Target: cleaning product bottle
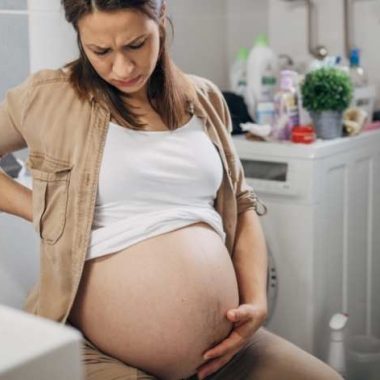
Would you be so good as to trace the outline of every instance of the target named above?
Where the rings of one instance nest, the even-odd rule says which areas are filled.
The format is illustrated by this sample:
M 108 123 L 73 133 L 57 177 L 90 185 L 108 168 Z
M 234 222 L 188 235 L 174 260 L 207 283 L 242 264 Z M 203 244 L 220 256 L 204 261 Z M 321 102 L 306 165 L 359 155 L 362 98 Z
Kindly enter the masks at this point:
M 362 87 L 367 85 L 368 80 L 363 68 L 360 65 L 360 50 L 356 48 L 355 48 L 351 50 L 350 59 L 349 75 L 354 86 L 355 87 Z
M 297 81 L 298 75 L 296 72 L 288 70 L 282 70 L 281 75 L 280 88 L 277 92 L 274 99 L 275 107 L 275 118 L 273 132 L 272 134 L 274 138 L 281 140 L 290 140 L 292 129 L 300 124 L 299 115 L 299 111 L 297 93 Z
M 334 314 L 329 323 L 330 331 L 330 341 L 328 349 L 327 363 L 345 378 L 346 376 L 345 335 L 345 328 L 347 324 L 348 318 L 347 314 L 338 313 Z
M 256 124 L 261 125 L 266 125 L 273 126 L 275 115 L 275 109 L 274 102 L 260 102 L 257 104 L 256 111 Z
M 278 59 L 275 53 L 268 45 L 268 38 L 263 34 L 257 37 L 254 45 L 249 54 L 247 65 L 247 89 L 245 99 L 250 116 L 254 119 L 256 119 L 256 114 L 257 104 L 260 102 L 273 102 L 275 92 L 277 88 L 278 76 Z
M 230 88 L 232 92 L 238 95 L 245 96 L 246 89 L 247 85 L 247 63 L 249 52 L 248 48 L 240 48 L 236 59 L 231 68 L 230 75 Z

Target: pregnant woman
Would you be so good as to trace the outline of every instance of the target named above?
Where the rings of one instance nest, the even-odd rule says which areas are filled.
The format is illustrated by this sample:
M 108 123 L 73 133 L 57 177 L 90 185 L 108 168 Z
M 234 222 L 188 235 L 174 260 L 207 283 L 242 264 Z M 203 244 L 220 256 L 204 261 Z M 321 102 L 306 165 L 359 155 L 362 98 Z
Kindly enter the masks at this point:
M 28 297 L 25 308 L 28 312 L 74 326 L 83 333 L 83 362 L 87 380 L 146 379 L 178 380 L 186 378 L 240 380 L 336 380 L 340 378 L 334 371 L 312 356 L 262 328 L 267 313 L 266 292 L 267 261 L 263 235 L 258 218 L 262 208 L 251 188 L 245 182 L 242 168 L 230 138 L 231 123 L 227 107 L 219 90 L 210 81 L 185 74 L 176 67 L 168 54 L 166 2 L 157 0 L 62 0 L 66 18 L 77 31 L 80 57 L 59 70 L 44 70 L 29 77 L 26 82 L 10 91 L 0 108 L 0 156 L 24 147 L 29 147 L 28 166 L 33 176 L 33 192 L 18 184 L 4 174 L 0 174 L 0 209 L 31 221 L 41 240 L 41 268 L 38 283 Z

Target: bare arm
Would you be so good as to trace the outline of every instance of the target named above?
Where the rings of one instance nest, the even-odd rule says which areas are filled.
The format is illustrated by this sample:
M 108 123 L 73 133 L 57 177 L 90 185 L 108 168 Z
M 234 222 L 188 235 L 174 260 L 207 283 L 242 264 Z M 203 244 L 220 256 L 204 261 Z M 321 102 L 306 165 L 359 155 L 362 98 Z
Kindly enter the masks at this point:
M 239 214 L 238 219 L 238 224 L 235 247 L 234 246 L 233 260 L 238 282 L 240 297 L 240 303 L 259 304 L 262 306 L 263 318 L 266 318 L 267 306 L 266 293 L 267 271 L 267 253 L 264 235 L 258 216 L 254 210 L 248 210 Z
M 18 216 L 28 221 L 32 221 L 32 191 L 11 178 L 4 172 L 0 168 L 0 210 L 7 213 Z
M 237 278 L 240 298 L 239 303 L 239 307 L 228 310 L 226 316 L 230 322 L 233 322 L 233 328 L 229 336 L 221 342 L 204 353 L 204 359 L 209 360 L 198 369 L 198 378 L 202 379 L 218 370 L 226 363 L 248 343 L 250 342 L 251 338 L 262 325 L 267 316 L 266 280 L 267 274 L 267 254 L 264 235 L 256 212 L 252 208 L 238 214 L 238 224 L 234 250 L 232 258 Z

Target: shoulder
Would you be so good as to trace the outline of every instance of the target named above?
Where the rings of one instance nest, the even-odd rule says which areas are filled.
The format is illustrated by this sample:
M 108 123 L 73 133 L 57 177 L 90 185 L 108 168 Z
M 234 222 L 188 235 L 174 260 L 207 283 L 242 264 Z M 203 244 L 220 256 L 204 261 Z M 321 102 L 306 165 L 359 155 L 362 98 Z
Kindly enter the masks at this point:
M 223 96 L 219 88 L 210 80 L 196 75 L 190 74 L 186 74 L 186 76 L 191 83 L 192 83 L 195 88 L 196 91 L 201 93 L 206 96 L 217 96 L 222 98 Z
M 194 75 L 187 74 L 187 77 L 190 81 L 195 89 L 196 95 L 198 101 L 205 105 L 205 103 L 215 109 L 219 115 L 225 114 L 226 110 L 226 103 L 223 95 L 221 91 L 215 83 L 208 79 Z
M 53 70 L 49 69 L 45 69 L 36 72 L 30 75 L 22 82 L 16 86 L 8 90 L 7 95 L 12 96 L 28 98 L 38 93 L 44 92 L 43 90 L 48 93 L 53 94 L 55 88 L 69 92 L 70 87 L 69 74 L 61 69 Z
M 46 69 L 40 70 L 34 73 L 29 76 L 26 81 L 31 88 L 43 87 L 46 85 L 55 85 L 53 84 L 62 85 L 70 85 L 69 78 L 69 72 L 63 68 L 60 69 Z
M 196 94 L 196 100 L 199 105 L 210 115 L 216 113 L 228 130 L 230 130 L 230 119 L 228 108 L 222 92 L 215 83 L 208 79 L 200 77 L 195 75 L 191 75 L 187 74 L 187 78 L 192 84 L 195 90 Z
M 25 104 L 30 104 L 38 99 L 41 102 L 47 101 L 51 103 L 56 100 L 62 103 L 62 100 L 66 100 L 70 102 L 78 98 L 72 85 L 71 85 L 69 72 L 62 69 L 45 69 L 36 72 L 28 76 L 25 81 L 20 84 L 16 87 L 10 90 L 10 93 L 16 96 L 23 97 Z
M 14 113 L 20 112 L 26 118 L 26 112 L 31 113 L 34 111 L 39 112 L 48 105 L 51 109 L 59 107 L 67 110 L 69 107 L 73 107 L 76 104 L 81 107 L 90 103 L 88 102 L 83 102 L 77 95 L 73 86 L 71 85 L 69 72 L 62 69 L 50 70 L 45 69 L 34 73 L 28 76 L 23 82 L 7 91 L 4 104 Z
M 42 88 L 46 85 L 51 84 L 56 84 L 61 83 L 65 85 L 69 86 L 68 74 L 61 69 L 57 70 L 41 70 L 30 75 L 22 82 L 7 91 L 5 97 L 7 105 L 11 107 L 18 107 L 25 108 L 29 104 L 36 93 L 36 88 Z M 50 93 L 51 95 L 56 91 L 49 91 L 52 89 L 51 85 L 47 91 L 42 91 L 42 93 L 46 93 L 48 97 Z
M 68 83 L 68 76 L 65 72 L 60 69 L 56 70 L 41 70 L 29 75 L 25 80 L 14 87 L 8 90 L 8 92 L 17 94 L 29 92 L 35 88 L 45 84 L 54 83 Z

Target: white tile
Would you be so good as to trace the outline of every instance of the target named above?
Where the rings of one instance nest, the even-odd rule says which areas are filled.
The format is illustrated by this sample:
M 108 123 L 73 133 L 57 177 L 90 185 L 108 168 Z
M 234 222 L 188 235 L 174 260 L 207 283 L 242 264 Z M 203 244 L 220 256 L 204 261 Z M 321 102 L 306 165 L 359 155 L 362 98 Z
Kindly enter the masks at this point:
M 377 108 L 380 109 L 380 56 L 378 52 L 378 46 L 377 37 L 380 33 L 380 1 L 378 7 L 376 3 L 367 2 L 355 4 L 354 11 L 353 45 L 361 49 L 362 60 L 362 64 L 369 78 L 370 82 L 377 86 Z
M 226 0 L 226 11 L 228 16 L 250 16 L 254 19 L 263 12 L 266 12 L 268 8 L 268 0 Z
M 187 16 L 193 18 L 202 17 L 206 15 L 211 16 L 223 16 L 225 13 L 226 0 L 173 0 L 168 2 L 168 9 L 170 15 L 180 15 Z
M 226 87 L 227 72 L 226 63 L 226 52 L 225 17 L 210 16 L 204 15 L 183 16 L 177 14 L 174 20 L 175 34 L 173 48 L 173 57 L 178 66 L 187 72 L 203 76 L 213 81 L 222 88 Z
M 27 9 L 27 0 L 0 0 L 0 10 L 23 10 Z
M 29 32 L 30 43 L 31 73 L 40 69 L 47 68 L 57 68 L 71 60 L 75 59 L 78 55 L 77 51 L 76 36 L 72 26 L 65 21 L 62 12 L 30 11 Z
M 307 14 L 305 6 L 302 2 L 293 4 L 277 0 L 270 0 L 269 7 L 269 33 L 272 46 L 277 53 L 278 54 L 287 54 L 299 61 L 309 61 L 311 57 L 308 52 L 307 23 Z
M 0 17 L 0 56 L 7 59 L 0 59 L 0 99 L 2 99 L 8 89 L 18 84 L 26 78 L 29 73 L 29 53 L 28 30 L 28 17 L 25 15 L 12 15 L 2 14 Z
M 226 24 L 227 30 L 226 34 L 227 38 L 228 58 L 228 63 L 231 64 L 236 57 L 239 48 L 243 47 L 251 49 L 257 36 L 258 35 L 263 33 L 268 35 L 269 31 L 268 18 L 268 10 L 264 8 L 265 9 L 258 9 L 254 12 L 246 12 L 242 9 L 241 14 L 231 13 L 227 15 Z
M 60 0 L 28 0 L 28 9 L 32 11 L 59 11 L 61 8 Z

